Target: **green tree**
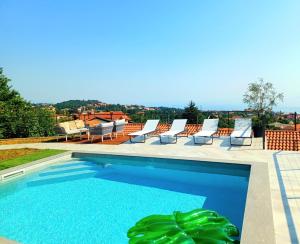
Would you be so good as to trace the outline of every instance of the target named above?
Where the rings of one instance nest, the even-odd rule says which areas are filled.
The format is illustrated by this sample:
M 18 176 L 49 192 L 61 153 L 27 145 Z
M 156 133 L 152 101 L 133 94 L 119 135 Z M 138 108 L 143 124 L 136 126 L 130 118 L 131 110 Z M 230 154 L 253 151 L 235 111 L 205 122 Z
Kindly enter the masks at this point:
M 196 124 L 198 121 L 200 113 L 199 109 L 198 109 L 193 101 L 190 101 L 190 102 L 187 107 L 184 108 L 184 112 L 182 114 L 182 118 L 183 118 L 187 119 L 189 124 Z
M 277 93 L 272 83 L 266 82 L 261 78 L 259 81 L 250 83 L 248 87 L 248 89 L 243 98 L 243 102 L 248 105 L 249 108 L 261 114 L 263 114 L 266 112 L 272 112 L 274 107 L 280 102 L 282 102 L 284 97 L 282 93 Z
M 283 93 L 278 93 L 271 82 L 265 82 L 262 78 L 258 80 L 260 81 L 250 83 L 246 92 L 243 98 L 243 102 L 249 106 L 247 107 L 254 111 L 257 112 L 257 116 L 253 116 L 253 127 L 255 136 L 259 137 L 263 135 L 263 132 L 266 126 L 273 121 L 274 116 L 272 112 L 274 107 L 278 105 L 278 103 L 283 101 L 284 96 Z
M 0 112 L 4 112 L 3 111 L 8 109 L 15 110 L 19 107 L 24 107 L 25 103 L 24 99 L 21 97 L 19 93 L 10 86 L 9 85 L 10 79 L 9 79 L 3 74 L 3 70 L 4 69 L 0 68 Z
M 26 103 L 19 93 L 15 90 L 9 85 L 10 79 L 6 77 L 3 73 L 3 69 L 1 67 L 0 69 L 0 136 L 1 138 L 10 137 L 17 133 L 18 128 L 18 124 L 16 120 L 16 116 L 20 109 L 22 109 L 22 110 L 26 108 Z
M 51 111 L 43 108 L 37 107 L 32 106 L 32 104 L 23 99 L 20 94 L 9 85 L 10 79 L 6 77 L 3 73 L 3 69 L 0 67 L 0 138 L 26 137 L 35 136 L 45 136 L 52 135 L 54 130 L 54 116 Z

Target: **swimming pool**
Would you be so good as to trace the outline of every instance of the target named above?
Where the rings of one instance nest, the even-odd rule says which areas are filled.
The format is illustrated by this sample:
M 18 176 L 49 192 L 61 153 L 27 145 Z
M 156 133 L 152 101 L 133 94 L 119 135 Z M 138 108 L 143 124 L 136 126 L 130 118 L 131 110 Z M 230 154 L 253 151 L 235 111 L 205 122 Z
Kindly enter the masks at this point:
M 25 244 L 46 243 L 127 243 L 126 231 L 140 219 L 151 214 L 171 214 L 174 210 L 181 211 L 189 211 L 196 208 L 212 209 L 225 216 L 241 230 L 242 226 L 250 171 L 250 165 L 228 164 L 185 160 L 105 155 L 96 156 L 84 154 L 77 158 L 52 165 L 12 181 L 0 185 L 0 236 L 15 240 Z

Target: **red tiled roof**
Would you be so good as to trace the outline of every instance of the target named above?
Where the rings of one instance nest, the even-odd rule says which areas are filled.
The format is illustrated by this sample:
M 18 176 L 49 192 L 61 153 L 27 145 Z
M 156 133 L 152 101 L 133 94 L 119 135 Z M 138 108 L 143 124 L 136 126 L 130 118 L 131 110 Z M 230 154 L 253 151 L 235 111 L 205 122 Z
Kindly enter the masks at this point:
M 274 150 L 287 150 L 296 151 L 300 150 L 300 131 L 280 130 L 266 130 L 266 135 L 267 149 Z
M 127 115 L 121 111 L 112 111 L 110 112 L 98 112 L 87 114 L 80 114 L 76 116 L 78 118 L 85 121 L 90 120 L 96 118 L 101 119 L 99 120 L 113 121 L 121 119 L 125 119 L 127 121 L 131 121 L 131 118 Z

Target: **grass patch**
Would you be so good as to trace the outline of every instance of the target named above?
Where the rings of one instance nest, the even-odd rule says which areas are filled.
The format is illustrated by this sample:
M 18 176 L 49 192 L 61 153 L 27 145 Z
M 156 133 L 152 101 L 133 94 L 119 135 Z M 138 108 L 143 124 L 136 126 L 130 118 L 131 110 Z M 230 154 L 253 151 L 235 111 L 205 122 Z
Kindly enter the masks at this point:
M 23 149 L 2 150 L 0 150 L 0 170 L 2 170 L 13 167 L 31 162 L 37 160 L 55 155 L 65 152 L 65 150 L 47 149 L 31 149 L 25 148 Z
M 39 149 L 25 148 L 21 149 L 14 149 L 4 150 L 0 150 L 0 161 L 5 160 L 11 159 L 23 156 L 34 153 L 35 152 L 39 151 Z

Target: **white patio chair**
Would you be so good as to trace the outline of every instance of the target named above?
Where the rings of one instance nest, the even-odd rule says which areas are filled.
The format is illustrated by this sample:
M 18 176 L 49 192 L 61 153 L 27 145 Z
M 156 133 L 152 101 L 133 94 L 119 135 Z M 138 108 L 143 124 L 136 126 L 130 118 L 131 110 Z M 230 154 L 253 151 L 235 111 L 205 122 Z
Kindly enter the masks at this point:
M 213 140 L 214 136 L 217 132 L 218 131 L 218 127 L 219 119 L 205 119 L 203 123 L 203 125 L 200 131 L 193 135 L 194 143 L 197 144 L 206 144 L 199 142 L 198 138 L 199 139 L 211 138 L 211 143 L 209 144 L 213 144 Z M 205 143 L 207 144 L 209 143 Z
M 252 126 L 252 120 L 248 118 L 237 118 L 239 119 L 235 119 L 234 131 L 231 133 L 230 138 L 230 145 L 251 146 L 252 144 L 252 140 L 253 135 Z M 232 139 L 248 139 L 246 138 L 250 138 L 251 140 L 250 144 L 245 145 L 243 144 L 236 144 L 232 143 Z
M 177 138 L 180 133 L 186 132 L 185 128 L 187 121 L 187 119 L 175 119 L 173 122 L 171 127 L 169 131 L 162 133 L 159 135 L 160 139 L 160 143 L 170 143 L 170 138 L 171 140 L 175 138 L 175 143 L 177 143 Z M 164 140 L 167 139 L 167 142 Z M 188 134 L 187 135 L 188 137 Z
M 114 124 L 114 122 L 110 122 L 106 123 L 102 123 L 94 127 L 91 127 L 90 129 L 91 143 L 92 143 L 95 136 L 101 136 L 101 140 L 103 143 L 103 140 L 104 136 L 108 135 L 110 136 L 110 140 L 112 140 L 112 135 Z
M 138 131 L 128 134 L 130 137 L 130 142 L 134 142 L 132 140 L 132 138 L 141 136 L 143 137 L 143 141 L 140 142 L 144 143 L 146 140 L 146 136 L 150 134 L 155 132 L 157 128 L 159 121 L 160 120 L 147 120 L 147 121 L 144 126 L 142 130 Z M 135 142 L 137 142 L 136 140 Z

